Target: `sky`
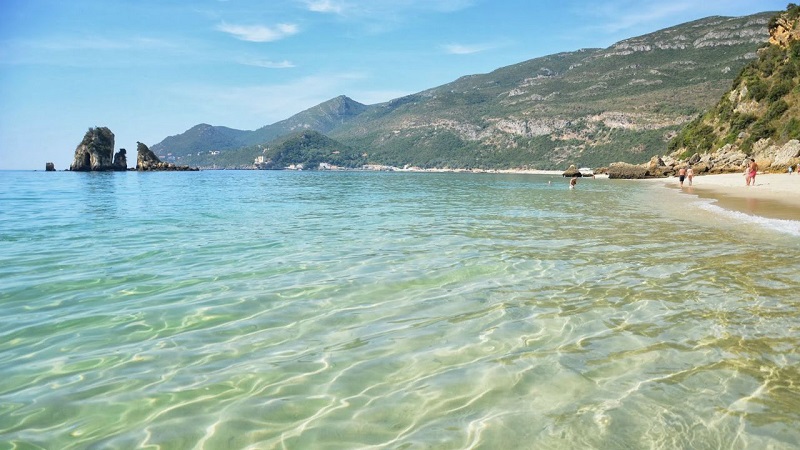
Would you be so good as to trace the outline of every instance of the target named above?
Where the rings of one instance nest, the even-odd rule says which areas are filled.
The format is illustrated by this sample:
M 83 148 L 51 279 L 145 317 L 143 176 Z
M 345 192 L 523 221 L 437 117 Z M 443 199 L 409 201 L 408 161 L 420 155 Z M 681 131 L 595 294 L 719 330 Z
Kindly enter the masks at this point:
M 53 162 L 57 170 L 68 169 L 76 147 L 89 127 L 108 126 L 115 135 L 116 147 L 128 149 L 129 166 L 134 165 L 137 140 L 150 146 L 201 123 L 251 130 L 274 123 L 342 94 L 364 104 L 379 103 L 451 82 L 462 76 L 481 73 L 546 55 L 585 48 L 604 48 L 622 40 L 712 15 L 739 16 L 786 9 L 785 0 L 433 0 L 0 0 L 0 170 L 44 170 L 45 162 Z

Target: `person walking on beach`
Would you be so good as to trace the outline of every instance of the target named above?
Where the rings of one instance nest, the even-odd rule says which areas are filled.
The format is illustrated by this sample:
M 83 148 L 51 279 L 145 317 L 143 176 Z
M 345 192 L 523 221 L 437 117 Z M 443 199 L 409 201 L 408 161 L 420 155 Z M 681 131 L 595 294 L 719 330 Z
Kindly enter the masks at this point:
M 694 174 L 693 169 L 690 164 L 687 169 L 686 172 L 686 178 L 687 176 L 689 186 L 692 186 L 693 180 L 693 176 Z
M 683 187 L 684 181 L 686 177 L 686 168 L 682 167 L 681 167 L 678 172 L 679 178 L 680 186 Z
M 757 174 L 758 168 L 757 164 L 753 158 L 751 158 L 746 174 L 746 186 L 750 186 L 752 181 L 752 185 L 755 186 L 755 178 Z

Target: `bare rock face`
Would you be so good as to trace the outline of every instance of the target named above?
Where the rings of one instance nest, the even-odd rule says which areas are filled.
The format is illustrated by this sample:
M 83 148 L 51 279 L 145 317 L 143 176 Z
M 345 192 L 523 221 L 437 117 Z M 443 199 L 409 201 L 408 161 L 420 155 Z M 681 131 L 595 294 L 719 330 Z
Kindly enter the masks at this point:
M 609 164 L 608 173 L 610 179 L 640 179 L 648 177 L 648 169 L 643 165 L 635 165 L 621 162 Z
M 797 160 L 800 155 L 800 141 L 796 140 L 790 140 L 782 146 L 775 149 L 773 157 L 772 165 L 783 168 L 797 163 Z
M 796 30 L 796 20 L 791 19 L 785 15 L 776 18 L 769 26 L 769 44 L 781 46 L 783 48 L 787 48 L 793 41 L 800 40 L 800 30 Z
M 126 151 L 123 147 L 122 149 L 114 155 L 114 160 L 113 162 L 114 170 L 124 171 L 127 170 L 127 162 Z
M 46 168 L 45 170 L 49 172 L 50 171 L 56 171 L 54 164 L 55 163 L 49 162 L 46 163 Z
M 582 177 L 582 175 L 578 169 L 575 165 L 570 165 L 568 169 L 565 170 L 562 174 L 563 177 L 571 177 L 575 176 Z
M 171 163 L 163 162 L 144 144 L 140 142 L 137 142 L 137 162 L 136 169 L 139 171 L 195 171 L 200 169 L 185 166 L 177 166 Z
M 155 170 L 159 164 L 163 164 L 162 163 L 159 158 L 144 144 L 140 142 L 137 142 L 137 162 L 136 169 L 142 171 L 151 170 Z
M 106 127 L 96 127 L 89 129 L 75 151 L 73 162 L 70 166 L 70 171 L 106 171 L 115 170 L 112 159 L 114 148 L 114 134 Z
M 662 158 L 658 156 L 653 156 L 650 161 L 646 165 L 647 170 L 646 175 L 649 177 L 663 177 L 667 176 L 672 175 L 674 171 L 673 167 L 667 166 Z

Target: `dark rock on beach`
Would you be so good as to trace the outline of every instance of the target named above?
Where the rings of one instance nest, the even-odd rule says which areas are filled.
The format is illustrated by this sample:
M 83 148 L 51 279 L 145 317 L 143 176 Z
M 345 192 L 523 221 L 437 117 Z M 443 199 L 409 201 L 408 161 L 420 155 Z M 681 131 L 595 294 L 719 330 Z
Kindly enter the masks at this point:
M 582 177 L 582 174 L 575 165 L 570 165 L 569 168 L 564 171 L 562 175 L 564 177 L 574 177 L 572 176 Z
M 650 162 L 646 164 L 646 172 L 645 176 L 650 177 L 664 177 L 673 175 L 675 171 L 673 167 L 666 165 L 662 158 L 658 156 L 653 156 L 650 161 Z
M 610 179 L 639 179 L 646 178 L 648 173 L 647 168 L 641 165 L 637 165 L 621 162 L 613 163 L 608 167 L 608 175 Z

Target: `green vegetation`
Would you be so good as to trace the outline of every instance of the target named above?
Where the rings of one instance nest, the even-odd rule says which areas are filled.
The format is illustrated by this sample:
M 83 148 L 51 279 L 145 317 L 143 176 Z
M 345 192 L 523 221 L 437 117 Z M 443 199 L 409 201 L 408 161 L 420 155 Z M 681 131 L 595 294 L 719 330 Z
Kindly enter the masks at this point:
M 362 167 L 366 162 L 366 158 L 352 148 L 343 145 L 315 131 L 303 131 L 284 138 L 279 142 L 268 147 L 263 152 L 264 159 L 263 168 L 268 169 L 282 169 L 294 165 L 301 165 L 303 169 L 313 170 L 317 169 L 323 164 L 347 168 Z
M 735 144 L 745 151 L 750 151 L 755 143 L 763 139 L 772 139 L 776 145 L 800 137 L 800 122 L 797 118 L 800 106 L 800 42 L 794 41 L 787 46 L 771 45 L 762 46 L 758 52 L 758 59 L 745 66 L 734 80 L 731 92 L 722 96 L 717 105 L 706 114 L 692 122 L 671 140 L 668 147 L 670 151 L 681 151 L 683 155 L 708 152 L 727 144 Z M 800 7 L 790 3 L 786 11 L 774 16 L 769 21 L 769 29 L 774 30 L 779 23 L 791 24 L 800 18 Z
M 532 59 L 484 74 L 465 76 L 447 84 L 384 103 L 365 106 L 342 95 L 280 122 L 252 131 L 213 128 L 190 136 L 173 136 L 152 147 L 160 155 L 172 153 L 182 159 L 176 163 L 212 167 L 250 167 L 257 156 L 273 159 L 274 164 L 332 162 L 325 154 L 315 155 L 310 151 L 271 156 L 263 152 L 276 146 L 276 140 L 299 129 L 315 130 L 337 140 L 343 146 L 358 150 L 357 155 L 367 154 L 366 162 L 380 165 L 492 169 L 517 167 L 564 168 L 569 165 L 604 166 L 617 161 L 636 163 L 646 162 L 655 154 L 663 154 L 671 136 L 676 136 L 669 148 L 707 149 L 738 138 L 731 126 L 716 136 L 718 123 L 698 121 L 695 130 L 681 131 L 682 126 L 717 103 L 735 77 L 748 86 L 749 98 L 785 100 L 788 110 L 773 109 L 781 122 L 793 114 L 793 81 L 800 70 L 800 64 L 787 69 L 775 52 L 769 61 L 751 61 L 760 43 L 753 40 L 754 35 L 766 40 L 765 26 L 770 13 L 738 18 L 707 18 L 623 41 L 605 49 L 585 49 Z M 736 109 L 739 100 L 723 99 L 715 109 L 723 121 L 737 120 L 742 130 L 750 130 L 758 120 Z M 760 75 L 762 63 L 789 83 L 766 83 Z M 762 133 L 792 134 L 798 126 L 766 124 Z M 354 157 L 337 164 L 345 166 L 360 160 Z

